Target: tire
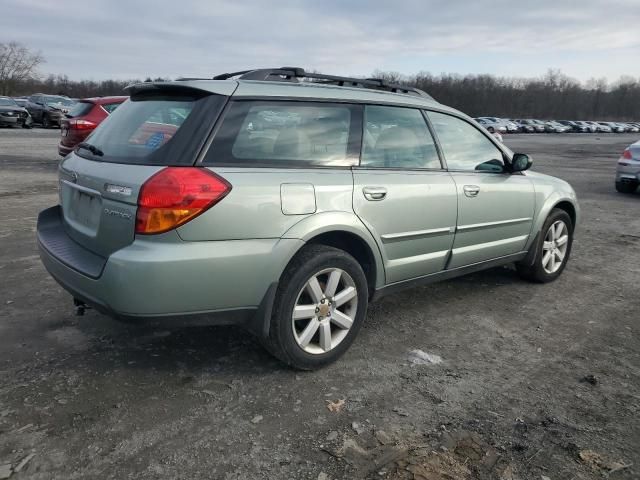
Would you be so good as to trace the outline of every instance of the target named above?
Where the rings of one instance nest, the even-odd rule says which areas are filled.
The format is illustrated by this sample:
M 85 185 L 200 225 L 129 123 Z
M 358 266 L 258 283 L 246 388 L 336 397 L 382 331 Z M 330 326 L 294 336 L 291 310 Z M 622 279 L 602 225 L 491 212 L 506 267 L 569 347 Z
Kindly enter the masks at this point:
M 43 128 L 47 129 L 51 127 L 51 122 L 49 118 L 46 114 L 43 114 L 41 123 Z
M 615 182 L 615 187 L 616 189 L 619 193 L 630 194 L 635 192 L 638 186 L 638 182 Z
M 516 263 L 516 269 L 519 275 L 524 279 L 532 282 L 541 283 L 547 283 L 556 280 L 563 272 L 569 260 L 573 239 L 573 232 L 574 228 L 571 219 L 567 213 L 563 210 L 555 208 L 551 211 L 544 224 L 541 231 L 542 238 L 532 247 L 537 249 L 533 263 L 529 265 L 522 263 Z M 561 238 L 566 235 L 565 242 L 561 244 L 552 242 L 557 242 L 557 238 Z M 560 223 L 564 224 L 561 234 L 557 235 Z M 551 229 L 554 225 L 554 233 L 552 238 Z M 561 254 L 561 262 L 558 261 Z M 550 246 L 553 250 L 549 250 Z
M 304 247 L 291 261 L 281 277 L 275 299 L 268 338 L 264 342 L 266 348 L 275 356 L 289 366 L 302 370 L 314 370 L 336 361 L 352 344 L 364 320 L 368 304 L 368 287 L 366 277 L 360 264 L 350 255 L 343 250 L 322 245 L 309 245 Z M 337 279 L 334 290 L 335 296 L 331 295 L 332 276 Z M 297 305 L 300 318 L 294 321 L 293 314 Z M 317 289 L 312 287 L 314 277 Z M 350 296 L 355 292 L 355 297 Z
M 493 134 L 494 132 L 495 134 L 495 129 L 492 127 L 488 127 L 487 131 L 488 129 L 488 131 Z

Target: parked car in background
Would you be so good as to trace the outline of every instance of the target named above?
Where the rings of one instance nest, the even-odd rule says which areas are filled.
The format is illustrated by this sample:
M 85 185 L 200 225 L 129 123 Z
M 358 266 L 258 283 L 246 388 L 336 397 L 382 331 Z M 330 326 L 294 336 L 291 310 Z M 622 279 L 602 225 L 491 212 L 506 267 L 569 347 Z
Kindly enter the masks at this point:
M 552 121 L 546 121 L 545 124 L 546 131 L 550 133 L 566 133 L 572 130 L 571 129 L 571 128 L 556 121 L 550 120 Z
M 576 123 L 583 126 L 587 129 L 589 133 L 595 133 L 599 130 L 598 129 L 597 125 L 593 122 L 583 121 L 578 121 L 574 122 Z
M 615 183 L 616 191 L 623 193 L 631 193 L 635 192 L 640 184 L 640 140 L 626 148 L 618 160 Z
M 524 126 L 528 133 L 541 133 L 545 132 L 545 127 L 543 123 L 537 120 L 529 119 L 517 119 L 516 122 Z
M 612 131 L 611 127 L 605 124 L 601 124 L 600 122 L 590 121 L 586 123 L 588 123 L 596 128 L 596 132 L 599 133 L 611 133 Z
M 640 127 L 632 123 L 624 123 L 624 124 L 627 128 L 627 132 L 632 133 L 636 133 L 640 132 Z
M 32 120 L 27 110 L 16 103 L 15 100 L 9 97 L 0 97 L 0 126 L 10 126 L 30 128 L 32 124 Z
M 26 107 L 28 103 L 28 99 L 25 97 L 13 97 L 13 100 L 21 107 L 26 108 Z
M 598 124 L 602 127 L 608 127 L 609 131 L 603 130 L 601 131 L 608 133 L 625 133 L 626 129 L 622 126 L 614 122 L 598 122 Z
M 519 125 L 515 122 L 511 120 L 507 119 L 502 119 L 502 120 L 507 128 L 507 133 L 519 133 L 521 130 Z
M 105 97 L 89 98 L 80 100 L 72 107 L 61 121 L 61 139 L 58 147 L 58 151 L 61 156 L 65 156 L 71 152 L 77 144 L 85 140 L 88 135 L 111 113 L 129 97 L 124 96 L 117 96 L 113 97 Z
M 76 305 L 89 304 L 112 316 L 142 321 L 157 318 L 239 325 L 254 333 L 270 352 L 287 364 L 307 371 L 335 362 L 350 347 L 365 319 L 369 302 L 401 289 L 514 262 L 523 279 L 541 283 L 557 280 L 569 260 L 579 209 L 574 189 L 564 180 L 530 171 L 531 157 L 511 151 L 465 114 L 435 101 L 426 92 L 373 79 L 366 80 L 308 73 L 297 67 L 219 75 L 213 79 L 141 83 L 128 88 L 131 97 L 59 164 L 59 204 L 39 213 L 36 235 L 41 258 L 49 273 L 76 299 Z M 323 82 L 276 81 L 283 77 Z
M 494 117 L 479 117 L 474 119 L 490 133 L 500 133 L 502 134 L 507 133 L 507 127 L 503 121 Z
M 49 128 L 53 126 L 59 126 L 64 116 L 75 103 L 74 101 L 66 97 L 53 95 L 35 94 L 30 96 L 26 107 L 32 117 L 34 122 L 40 124 L 45 128 Z
M 534 133 L 536 132 L 536 128 L 532 125 L 519 120 L 510 120 L 517 125 L 518 129 L 519 132 L 524 133 Z
M 569 128 L 571 132 L 578 133 L 591 133 L 591 128 L 585 125 L 580 122 L 574 121 L 561 120 L 557 122 Z

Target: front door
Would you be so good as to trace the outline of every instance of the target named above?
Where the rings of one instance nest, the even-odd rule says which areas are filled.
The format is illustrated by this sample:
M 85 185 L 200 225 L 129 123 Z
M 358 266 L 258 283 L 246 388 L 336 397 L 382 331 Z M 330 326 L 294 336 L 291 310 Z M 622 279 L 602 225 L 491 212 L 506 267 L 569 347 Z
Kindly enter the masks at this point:
M 457 211 L 457 197 L 456 186 L 448 172 L 443 169 L 433 139 L 421 112 L 417 109 L 382 106 L 365 106 L 363 146 L 360 166 L 354 169 L 353 207 L 356 213 L 371 232 L 378 244 L 382 253 L 387 284 L 393 283 L 437 272 L 443 270 L 453 243 Z
M 430 112 L 428 114 L 441 146 L 449 170 L 456 185 L 458 200 L 458 215 L 455 238 L 448 268 L 456 268 L 518 253 L 524 250 L 531 231 L 535 204 L 535 194 L 532 182 L 524 173 L 511 174 L 505 171 L 504 153 L 487 136 L 472 124 L 460 118 L 442 113 Z

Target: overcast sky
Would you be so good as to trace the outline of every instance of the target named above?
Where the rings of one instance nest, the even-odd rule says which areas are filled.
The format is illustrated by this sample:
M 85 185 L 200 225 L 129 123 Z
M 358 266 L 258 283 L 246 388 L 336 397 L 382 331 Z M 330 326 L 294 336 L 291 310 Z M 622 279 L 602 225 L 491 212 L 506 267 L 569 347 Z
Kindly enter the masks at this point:
M 17 41 L 42 52 L 47 61 L 41 68 L 43 73 L 66 74 L 73 79 L 86 79 L 200 76 L 255 67 L 299 66 L 334 74 L 370 75 L 375 69 L 408 73 L 427 71 L 434 73 L 490 73 L 500 75 L 530 77 L 543 75 L 549 68 L 560 69 L 566 74 L 580 80 L 603 76 L 612 81 L 623 75 L 640 76 L 640 0 L 484 0 L 317 0 L 313 1 L 257 0 L 0 0 L 0 42 Z

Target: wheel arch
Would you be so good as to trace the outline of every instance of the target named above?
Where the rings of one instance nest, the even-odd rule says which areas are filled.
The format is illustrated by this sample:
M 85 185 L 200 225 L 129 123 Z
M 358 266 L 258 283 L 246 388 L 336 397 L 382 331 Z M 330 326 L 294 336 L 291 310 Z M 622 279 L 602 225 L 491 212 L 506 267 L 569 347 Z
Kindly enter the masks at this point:
M 384 268 L 379 248 L 370 233 L 355 215 L 344 212 L 325 212 L 307 218 L 299 222 L 283 235 L 283 238 L 295 238 L 303 240 L 307 244 L 317 244 L 331 246 L 342 249 L 354 257 L 361 265 L 367 278 L 370 295 L 378 288 L 384 285 L 385 279 Z

